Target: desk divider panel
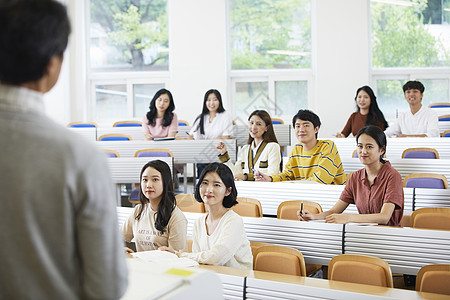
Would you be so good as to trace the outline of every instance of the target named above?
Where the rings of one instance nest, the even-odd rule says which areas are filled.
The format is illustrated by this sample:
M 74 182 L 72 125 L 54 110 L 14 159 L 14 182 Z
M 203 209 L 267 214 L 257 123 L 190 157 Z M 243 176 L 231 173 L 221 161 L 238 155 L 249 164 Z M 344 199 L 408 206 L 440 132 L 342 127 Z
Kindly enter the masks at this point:
M 450 264 L 450 231 L 431 230 L 407 228 L 398 228 L 379 226 L 361 226 L 348 224 L 345 228 L 344 248 L 346 254 L 358 254 L 375 256 L 386 260 L 389 264 L 393 273 L 411 274 L 416 275 L 421 267 L 430 264 Z
M 388 138 L 387 142 L 387 146 L 386 157 L 389 159 L 395 158 L 396 159 L 400 159 L 404 150 L 408 148 L 428 147 L 435 148 L 439 153 L 440 159 L 450 159 L 450 139 L 446 138 L 421 138 L 409 137 L 407 138 Z M 328 138 L 333 141 L 334 141 L 338 148 L 341 159 L 348 158 L 352 158 L 353 153 L 356 148 L 356 140 L 353 136 L 348 138 Z M 320 138 L 323 139 L 329 139 L 327 138 Z
M 141 127 L 98 127 L 97 130 L 97 136 L 100 137 L 101 135 L 110 134 L 123 134 L 131 136 L 132 140 L 139 140 L 143 141 L 144 139 L 144 135 L 143 128 Z
M 244 277 L 237 276 L 218 273 L 217 274 L 222 281 L 223 291 L 223 296 L 225 300 L 242 300 L 243 296 L 244 286 L 246 278 Z
M 97 128 L 93 127 L 79 128 L 68 127 L 69 130 L 75 132 L 80 135 L 91 141 L 96 141 L 97 139 Z
M 415 191 L 414 208 L 415 210 L 420 208 L 429 207 L 450 207 L 450 189 L 434 189 L 416 188 Z
M 116 184 L 123 183 L 140 183 L 140 178 L 139 178 L 142 167 L 148 162 L 154 160 L 161 160 L 165 162 L 169 165 L 172 175 L 173 173 L 173 157 L 121 157 L 117 158 L 107 158 L 113 180 Z
M 161 148 L 170 150 L 174 157 L 174 163 L 200 163 L 219 162 L 216 147 L 218 140 L 172 140 L 170 141 L 98 141 L 94 143 L 102 149 L 110 149 L 118 151 L 120 157 L 134 157 L 135 152 L 142 149 Z M 228 140 L 220 140 L 226 143 L 228 152 L 232 160 L 236 159 L 236 139 L 230 139 Z

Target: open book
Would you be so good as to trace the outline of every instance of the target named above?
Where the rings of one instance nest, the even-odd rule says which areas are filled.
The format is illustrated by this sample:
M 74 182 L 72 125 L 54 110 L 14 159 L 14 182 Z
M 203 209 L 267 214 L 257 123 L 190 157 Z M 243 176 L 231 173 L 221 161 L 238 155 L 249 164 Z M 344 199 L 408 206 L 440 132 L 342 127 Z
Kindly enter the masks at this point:
M 180 258 L 175 254 L 165 251 L 155 250 L 150 251 L 146 251 L 136 252 L 131 254 L 134 258 L 138 258 L 145 261 L 152 262 L 165 263 L 163 264 L 169 265 L 173 267 L 183 268 L 190 267 L 195 267 L 199 265 L 196 261 L 188 258 Z

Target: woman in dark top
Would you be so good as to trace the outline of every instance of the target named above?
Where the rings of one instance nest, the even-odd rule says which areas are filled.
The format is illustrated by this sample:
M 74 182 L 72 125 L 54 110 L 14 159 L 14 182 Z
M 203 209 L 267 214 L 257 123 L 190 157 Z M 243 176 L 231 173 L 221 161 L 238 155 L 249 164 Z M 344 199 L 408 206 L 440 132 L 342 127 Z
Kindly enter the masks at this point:
M 337 133 L 336 137 L 347 137 L 351 132 L 355 136 L 361 128 L 367 125 L 375 125 L 379 127 L 384 131 L 388 126 L 383 114 L 380 110 L 376 101 L 376 97 L 372 89 L 368 86 L 363 86 L 357 90 L 355 99 L 357 106 L 357 111 L 352 114 L 348 120 L 342 132 Z

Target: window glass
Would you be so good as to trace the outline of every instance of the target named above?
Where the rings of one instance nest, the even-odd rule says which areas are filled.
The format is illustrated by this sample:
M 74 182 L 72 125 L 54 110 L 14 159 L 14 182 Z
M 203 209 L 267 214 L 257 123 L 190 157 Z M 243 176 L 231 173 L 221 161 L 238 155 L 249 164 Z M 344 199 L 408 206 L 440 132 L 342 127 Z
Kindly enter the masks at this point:
M 311 7 L 310 0 L 230 0 L 230 15 L 231 69 L 266 69 L 289 68 L 311 68 Z
M 96 111 L 95 121 L 100 122 L 106 120 L 120 120 L 127 119 L 127 101 L 126 84 L 118 84 L 116 85 L 95 85 L 96 101 L 96 106 L 95 113 Z
M 134 112 L 133 116 L 136 118 L 142 118 L 149 110 L 149 106 L 151 101 L 158 90 L 164 88 L 164 84 L 135 84 L 133 90 L 134 108 Z M 174 99 L 175 105 L 176 103 Z
M 235 86 L 236 90 L 235 104 L 236 106 L 236 122 L 239 123 L 237 120 L 242 121 L 242 124 L 247 124 L 247 120 L 249 115 L 255 110 L 267 110 L 270 114 L 270 101 L 268 93 L 268 82 L 237 82 Z
M 276 116 L 289 115 L 294 115 L 299 109 L 304 108 L 302 109 L 308 108 L 308 102 L 307 81 L 276 81 L 275 84 L 275 94 L 276 98 L 275 113 Z
M 409 106 L 405 99 L 402 87 L 408 80 L 377 80 L 377 101 L 382 112 L 384 113 L 385 117 L 391 120 L 396 118 L 400 112 L 409 110 Z M 431 103 L 442 102 L 448 102 L 449 87 L 449 83 L 448 79 L 420 79 L 419 81 L 424 85 L 425 89 L 422 101 L 422 105 L 428 107 Z
M 449 1 L 447 0 L 371 0 L 372 44 L 373 66 L 377 68 L 394 67 L 431 67 L 448 66 L 450 63 L 450 26 L 448 20 L 448 11 Z
M 135 71 L 168 70 L 168 59 L 169 47 L 168 43 L 167 0 L 151 0 L 131 1 L 119 0 L 90 0 L 90 66 L 93 71 Z

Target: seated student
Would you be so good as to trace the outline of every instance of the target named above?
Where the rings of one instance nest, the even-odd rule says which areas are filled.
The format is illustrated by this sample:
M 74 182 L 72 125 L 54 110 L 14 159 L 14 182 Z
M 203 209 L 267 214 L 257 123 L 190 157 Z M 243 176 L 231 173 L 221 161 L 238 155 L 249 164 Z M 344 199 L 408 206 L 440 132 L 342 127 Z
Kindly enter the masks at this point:
M 141 170 L 140 179 L 141 184 L 139 197 L 140 203 L 134 209 L 127 220 L 124 222 L 122 230 L 125 241 L 130 243 L 134 236 L 137 251 L 142 251 L 155 250 L 162 246 L 168 246 L 170 249 L 177 250 L 187 249 L 186 234 L 187 236 L 187 220 L 181 210 L 176 206 L 176 202 L 173 190 L 172 176 L 169 166 L 164 162 L 160 160 L 154 160 L 147 163 Z M 126 252 L 134 252 L 130 249 L 126 248 Z
M 380 110 L 376 101 L 376 97 L 372 89 L 368 86 L 363 86 L 358 89 L 356 93 L 355 101 L 357 105 L 357 111 L 353 113 L 348 120 L 342 132 L 337 133 L 336 137 L 340 138 L 347 137 L 351 132 L 355 136 L 361 128 L 367 125 L 375 125 L 379 127 L 384 130 L 389 126 L 385 119 L 383 114 Z
M 197 201 L 205 203 L 207 207 L 208 213 L 200 217 L 195 221 L 193 229 L 193 238 L 192 253 L 180 251 L 177 252 L 162 246 L 159 250 L 169 251 L 176 254 L 180 257 L 186 257 L 203 264 L 222 265 L 237 268 L 252 269 L 253 259 L 250 245 L 245 232 L 242 218 L 229 208 L 236 204 L 237 191 L 234 183 L 232 171 L 225 165 L 220 163 L 213 163 L 204 168 L 195 189 L 195 197 Z
M 281 156 L 280 148 L 275 135 L 270 115 L 265 110 L 256 110 L 249 116 L 249 137 L 246 145 L 241 148 L 238 153 L 238 158 L 235 164 L 231 162 L 225 143 L 219 142 L 216 148 L 220 153 L 219 158 L 221 162 L 226 164 L 233 172 L 235 180 L 242 180 L 255 181 L 254 177 L 253 170 L 258 170 L 262 173 L 269 175 L 278 174 L 280 170 Z
M 312 214 L 306 210 L 297 212 L 299 219 L 305 221 L 319 219 L 324 219 L 328 223 L 338 223 L 343 224 L 351 222 L 360 223 L 375 223 L 392 226 L 400 226 L 400 222 L 402 218 L 404 206 L 404 196 L 402 182 L 402 178 L 398 171 L 394 169 L 388 161 L 383 160 L 383 156 L 386 151 L 386 137 L 382 130 L 376 126 L 370 125 L 361 129 L 356 136 L 358 156 L 364 167 L 364 168 L 353 173 L 348 180 L 346 185 L 337 203 L 328 211 L 318 214 Z M 351 204 L 355 204 L 358 210 L 359 214 L 341 214 Z
M 174 113 L 175 106 L 171 92 L 166 89 L 160 89 L 154 96 L 150 103 L 149 108 L 150 109 L 143 118 L 143 126 L 144 136 L 146 140 L 152 140 L 155 138 L 175 137 L 178 131 L 178 121 L 176 113 Z
M 297 114 L 294 116 L 292 121 L 296 136 L 300 143 L 295 146 L 290 155 L 285 171 L 277 175 L 270 176 L 256 172 L 255 176 L 257 181 L 267 181 L 304 180 L 317 182 L 325 184 L 344 184 L 346 180 L 346 176 L 343 167 L 336 145 L 331 140 L 317 140 L 318 131 L 321 125 L 319 117 L 310 110 L 299 110 Z
M 422 83 L 418 81 L 408 81 L 403 87 L 404 94 L 405 98 L 409 105 L 411 111 L 404 112 L 400 115 L 396 123 L 389 127 L 385 132 L 386 136 L 408 137 L 439 137 L 438 117 L 436 113 L 429 108 L 422 106 L 423 93 L 425 89 Z

